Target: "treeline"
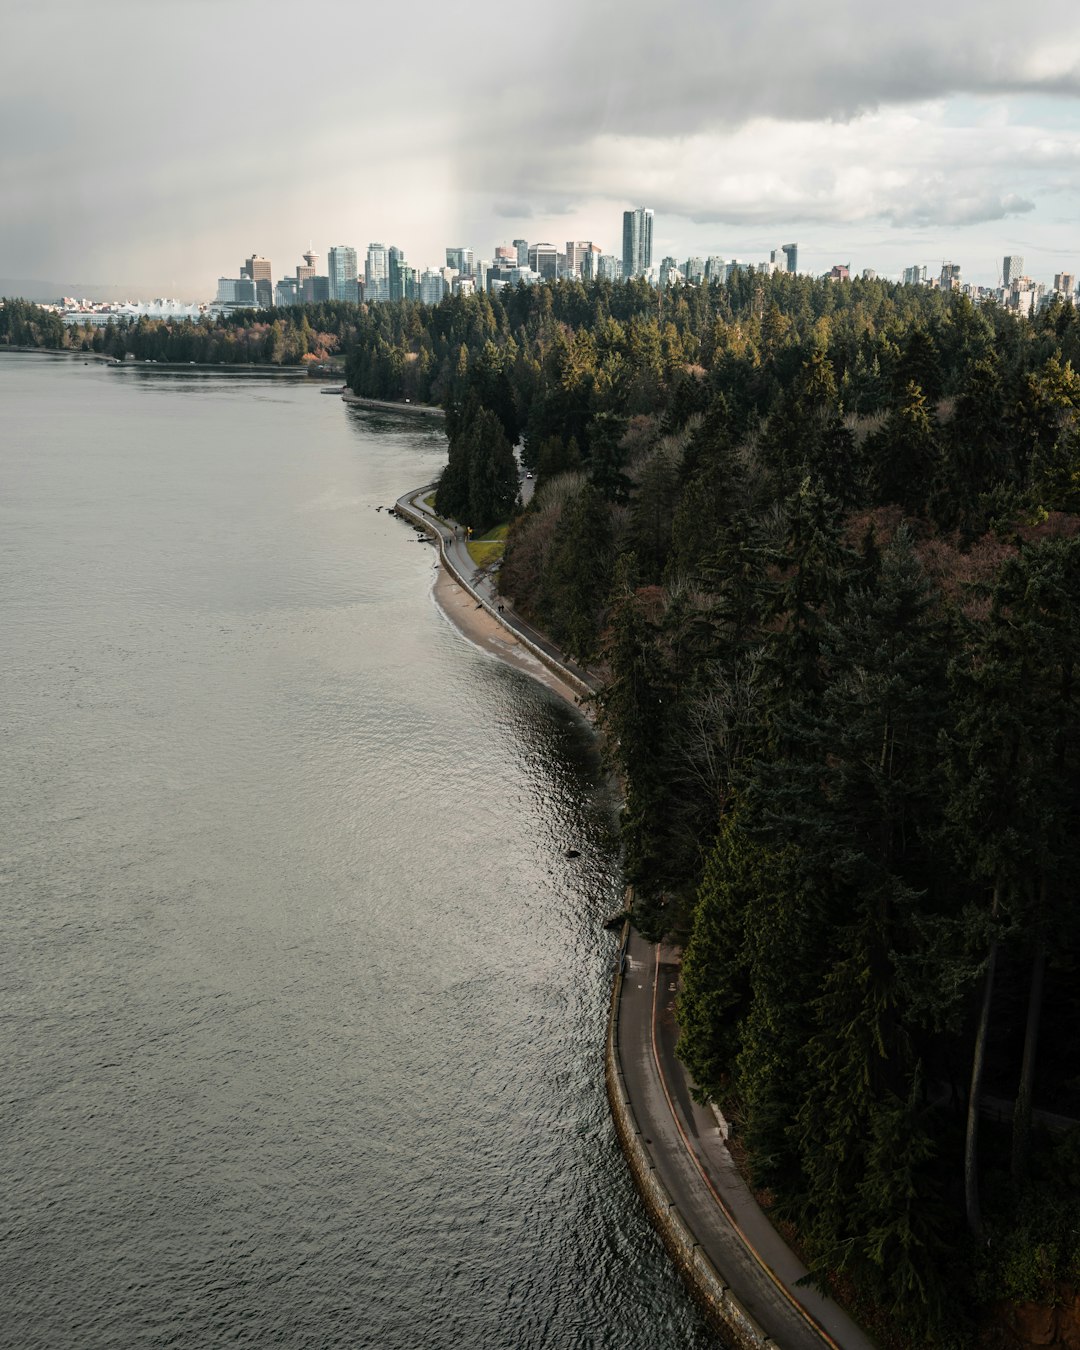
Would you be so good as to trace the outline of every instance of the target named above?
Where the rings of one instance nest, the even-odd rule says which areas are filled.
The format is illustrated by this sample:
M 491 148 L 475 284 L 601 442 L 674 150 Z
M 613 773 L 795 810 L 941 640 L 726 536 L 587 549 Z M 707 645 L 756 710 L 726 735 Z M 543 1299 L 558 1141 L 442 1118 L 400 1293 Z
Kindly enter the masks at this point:
M 104 325 L 64 325 L 59 315 L 24 300 L 0 301 L 0 345 L 39 347 L 47 349 L 91 351 L 121 360 L 130 355 L 136 360 L 180 363 L 297 365 L 312 361 L 322 361 L 341 352 L 354 337 L 360 311 L 358 306 L 331 302 L 278 309 L 241 311 L 197 320 L 142 316 L 135 319 L 119 319 Z
M 1054 1297 L 1063 1282 L 1080 1280 L 1080 1138 L 1041 1132 L 1032 1107 L 1080 1117 L 1080 925 L 1075 896 L 1080 830 L 1080 378 L 1076 311 L 1056 305 L 1031 322 L 954 297 L 876 282 L 837 285 L 747 274 L 712 290 L 556 285 L 471 300 L 369 310 L 348 365 L 359 391 L 485 408 L 539 473 L 535 500 L 512 527 L 501 577 L 502 590 L 606 678 L 597 708 L 625 786 L 624 855 L 641 929 L 686 941 L 680 1048 L 702 1091 L 725 1105 L 756 1183 L 782 1219 L 794 1224 L 816 1279 L 847 1291 L 896 1345 L 972 1345 L 976 1325 L 999 1300 Z M 979 1122 L 985 1094 L 1016 1105 L 1012 1128 Z

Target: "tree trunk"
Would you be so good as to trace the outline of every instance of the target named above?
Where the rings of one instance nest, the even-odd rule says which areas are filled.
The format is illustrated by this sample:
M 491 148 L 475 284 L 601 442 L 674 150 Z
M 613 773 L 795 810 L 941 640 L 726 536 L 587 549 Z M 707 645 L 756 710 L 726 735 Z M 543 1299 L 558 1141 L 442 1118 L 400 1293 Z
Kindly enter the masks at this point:
M 982 1002 L 973 1053 L 971 1081 L 968 1097 L 964 1168 L 966 1213 L 969 1229 L 975 1237 L 982 1237 L 982 1224 L 978 1184 L 978 1132 L 981 1092 L 993 991 L 998 941 L 994 936 L 989 944 Z M 999 889 L 995 883 L 991 913 L 992 919 L 997 917 Z
M 1031 1124 L 1033 1089 L 1043 995 L 1046 960 L 1046 945 L 1044 933 L 1040 927 L 1037 936 L 1032 961 L 1024 1046 L 1021 1071 L 1013 1118 L 1011 1173 L 1014 1184 L 1019 1186 L 1026 1180 Z M 1041 909 L 1045 914 L 1045 879 L 1041 884 Z

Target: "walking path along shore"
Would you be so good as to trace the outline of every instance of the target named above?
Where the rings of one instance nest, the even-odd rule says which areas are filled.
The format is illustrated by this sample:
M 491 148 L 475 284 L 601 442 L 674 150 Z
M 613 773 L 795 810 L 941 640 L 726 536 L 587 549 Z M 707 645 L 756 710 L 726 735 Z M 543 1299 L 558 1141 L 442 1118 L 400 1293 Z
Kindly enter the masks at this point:
M 716 1115 L 693 1099 L 693 1084 L 675 1052 L 678 1030 L 674 1012 L 682 953 L 666 944 L 650 944 L 625 924 L 612 997 L 605 1060 L 607 1089 L 619 1140 L 650 1215 L 689 1286 L 727 1336 L 741 1347 L 783 1346 L 784 1350 L 874 1350 L 874 1342 L 833 1300 L 799 1283 L 807 1270 L 764 1214 L 735 1166 Z M 578 704 L 598 687 L 595 678 L 571 661 L 511 609 L 488 572 L 475 568 L 461 528 L 439 519 L 422 498 L 433 490 L 431 484 L 398 499 L 397 513 L 434 538 L 442 568 L 436 587 L 437 601 L 468 638 Z

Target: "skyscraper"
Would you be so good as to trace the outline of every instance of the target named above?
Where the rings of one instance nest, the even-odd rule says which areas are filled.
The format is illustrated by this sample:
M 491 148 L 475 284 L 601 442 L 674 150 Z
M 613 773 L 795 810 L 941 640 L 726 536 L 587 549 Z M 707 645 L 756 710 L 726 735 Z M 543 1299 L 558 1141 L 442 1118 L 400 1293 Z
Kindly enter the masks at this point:
M 781 246 L 786 259 L 787 269 L 788 273 L 794 273 L 797 271 L 798 253 L 798 247 L 797 243 L 792 243 Z
M 255 292 L 258 304 L 268 306 L 273 304 L 273 284 L 271 276 L 271 264 L 269 260 L 259 255 L 253 255 L 242 264 L 240 275 L 249 279 L 255 283 Z
M 395 246 L 391 246 L 388 251 L 388 283 L 389 299 L 393 300 L 414 299 L 413 269 L 408 266 L 403 251 Z
M 1020 255 L 1005 255 L 1003 259 L 1003 285 L 1007 288 L 1024 273 L 1024 258 Z
M 365 269 L 365 295 L 368 300 L 377 301 L 389 300 L 389 275 L 388 252 L 383 243 L 373 242 L 368 245 Z
M 329 296 L 330 300 L 345 301 L 355 303 L 358 297 L 357 287 L 358 269 L 356 248 L 340 245 L 330 248 L 328 256 Z
M 457 270 L 461 276 L 468 276 L 473 274 L 474 266 L 474 255 L 473 250 L 466 248 L 448 248 L 446 250 L 446 265 Z
M 518 267 L 528 267 L 528 252 L 529 248 L 528 241 L 524 239 L 516 239 L 511 242 L 517 253 L 517 263 Z
M 652 256 L 653 222 L 653 210 L 645 207 L 623 212 L 623 279 L 641 276 L 650 269 Z
M 557 279 L 559 254 L 557 247 L 549 243 L 540 243 L 529 246 L 528 251 L 527 266 L 536 272 L 545 280 L 553 281 Z

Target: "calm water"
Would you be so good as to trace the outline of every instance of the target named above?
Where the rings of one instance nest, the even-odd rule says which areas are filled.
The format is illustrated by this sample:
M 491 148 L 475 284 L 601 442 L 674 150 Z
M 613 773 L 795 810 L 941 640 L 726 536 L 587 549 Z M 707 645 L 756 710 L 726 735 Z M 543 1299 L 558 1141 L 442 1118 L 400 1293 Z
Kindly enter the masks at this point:
M 431 600 L 432 551 L 375 508 L 436 474 L 445 454 L 437 429 L 350 411 L 306 382 L 153 374 L 11 355 L 0 358 L 0 922 L 0 1345 L 14 1347 L 285 1346 L 460 1347 L 704 1347 L 713 1345 L 645 1220 L 615 1142 L 602 1087 L 602 1045 L 614 943 L 599 921 L 618 901 L 613 804 L 587 726 L 552 695 L 474 649 L 451 628 Z

